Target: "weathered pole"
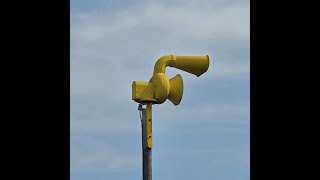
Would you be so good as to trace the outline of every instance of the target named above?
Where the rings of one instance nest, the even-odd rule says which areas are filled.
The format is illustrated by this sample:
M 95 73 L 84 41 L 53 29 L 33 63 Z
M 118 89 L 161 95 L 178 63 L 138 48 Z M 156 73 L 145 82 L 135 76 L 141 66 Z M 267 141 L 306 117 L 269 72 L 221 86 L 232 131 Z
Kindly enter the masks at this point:
M 141 121 L 142 133 L 142 158 L 143 176 L 143 180 L 152 180 L 152 149 L 147 146 L 147 128 L 146 123 L 147 125 L 146 119 L 147 121 L 146 114 L 146 108 L 143 108 L 142 105 L 139 108 L 139 109 L 142 113 Z

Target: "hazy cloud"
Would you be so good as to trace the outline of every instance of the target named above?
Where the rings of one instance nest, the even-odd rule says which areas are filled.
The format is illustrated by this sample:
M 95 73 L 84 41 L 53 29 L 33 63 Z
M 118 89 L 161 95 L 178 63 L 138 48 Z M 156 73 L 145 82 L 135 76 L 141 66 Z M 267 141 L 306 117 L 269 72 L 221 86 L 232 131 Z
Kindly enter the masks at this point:
M 249 99 L 245 97 L 232 101 L 221 103 L 212 99 L 211 92 L 204 90 L 208 88 L 215 90 L 220 85 L 208 81 L 248 83 L 250 72 L 249 60 L 250 56 L 250 36 L 249 1 L 218 0 L 214 1 L 205 0 L 189 1 L 176 0 L 144 1 L 130 1 L 130 5 L 124 5 L 122 1 L 89 1 L 100 7 L 106 7 L 109 11 L 79 11 L 71 14 L 71 98 L 71 170 L 79 172 L 92 171 L 115 172 L 128 171 L 141 166 L 141 153 L 134 151 L 130 152 L 118 144 L 129 142 L 129 136 L 121 137 L 122 141 L 117 144 L 112 144 L 97 140 L 94 136 L 117 137 L 124 134 L 136 135 L 140 134 L 140 124 L 137 106 L 131 99 L 131 84 L 133 80 L 148 81 L 151 77 L 154 64 L 158 58 L 166 54 L 187 55 L 209 55 L 211 59 L 210 67 L 207 73 L 201 78 L 167 67 L 167 73 L 170 78 L 179 72 L 186 82 L 185 92 L 190 92 L 195 87 L 196 83 L 202 84 L 203 94 L 207 95 L 208 99 L 196 104 L 183 104 L 178 108 L 167 102 L 159 106 L 154 106 L 154 118 L 162 120 L 154 123 L 158 125 L 157 131 L 161 134 L 166 133 L 165 126 L 170 123 L 176 129 L 175 133 L 189 133 L 188 128 L 177 128 L 181 122 L 185 126 L 200 130 L 220 124 L 222 128 L 249 127 Z M 249 159 L 248 149 L 244 148 L 230 147 L 229 153 L 222 153 L 226 147 L 221 147 L 221 150 L 213 149 L 187 151 L 179 155 L 190 159 L 196 158 L 193 154 L 201 153 L 212 158 L 220 158 L 222 163 L 232 156 L 229 164 L 238 163 L 248 164 Z M 232 84 L 224 88 L 239 88 L 237 84 Z M 184 98 L 188 100 L 192 96 L 185 94 Z M 193 119 L 198 119 L 197 124 L 194 123 Z M 113 3 L 117 8 L 112 8 Z

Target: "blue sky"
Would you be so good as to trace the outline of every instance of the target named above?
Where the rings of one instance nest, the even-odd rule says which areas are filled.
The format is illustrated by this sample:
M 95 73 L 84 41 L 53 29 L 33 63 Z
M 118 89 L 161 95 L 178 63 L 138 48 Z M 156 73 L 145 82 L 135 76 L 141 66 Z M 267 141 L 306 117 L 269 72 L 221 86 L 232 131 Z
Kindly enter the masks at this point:
M 156 60 L 166 54 L 185 55 L 209 55 L 211 59 L 210 67 L 206 73 L 199 77 L 168 67 L 167 74 L 170 79 L 178 73 L 182 75 L 184 82 L 184 91 L 182 100 L 179 106 L 174 106 L 169 100 L 162 104 L 153 106 L 153 179 L 175 180 L 180 179 L 186 180 L 201 179 L 236 180 L 249 179 L 250 166 L 250 34 L 249 1 L 221 0 L 126 0 L 122 1 L 98 0 L 71 0 L 71 90 L 70 95 L 71 105 L 71 142 L 70 147 L 71 169 L 71 180 L 113 180 L 142 179 L 141 158 L 141 125 L 137 108 L 138 104 L 131 100 L 131 85 L 134 80 L 147 81 L 151 78 Z

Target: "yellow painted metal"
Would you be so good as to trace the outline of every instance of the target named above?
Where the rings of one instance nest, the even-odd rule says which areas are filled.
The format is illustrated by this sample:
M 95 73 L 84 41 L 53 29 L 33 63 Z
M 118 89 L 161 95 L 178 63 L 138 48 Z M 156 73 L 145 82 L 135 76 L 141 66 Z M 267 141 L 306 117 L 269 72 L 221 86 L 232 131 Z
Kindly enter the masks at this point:
M 183 82 L 182 78 L 179 74 L 173 78 L 169 80 L 165 73 L 165 70 L 167 66 L 176 68 L 190 73 L 195 75 L 199 77 L 208 70 L 210 62 L 209 56 L 184 56 L 166 55 L 159 58 L 155 64 L 154 69 L 153 75 L 149 82 L 144 82 L 134 81 L 132 85 L 132 99 L 137 102 L 141 103 L 150 102 L 154 104 L 161 104 L 168 99 L 175 105 L 179 104 L 182 98 L 183 92 Z
M 154 84 L 151 82 L 147 82 L 133 81 L 132 86 L 132 100 L 136 101 L 137 102 L 156 102 L 156 100 L 154 98 Z
M 147 130 L 146 128 L 147 140 L 147 146 L 148 148 L 152 148 L 152 103 L 146 103 L 146 126 Z
M 183 56 L 167 55 L 160 58 L 159 58 L 154 67 L 154 73 L 152 74 L 161 73 L 165 73 L 165 68 L 168 66 L 176 68 L 190 73 L 195 75 L 199 77 L 200 76 L 208 70 L 210 62 L 209 56 L 208 55 L 204 56 Z
M 169 94 L 170 90 L 170 85 L 168 77 L 163 73 L 156 73 L 158 74 L 154 74 L 150 81 L 151 82 L 155 85 L 154 88 L 155 92 L 154 93 L 154 97 L 157 101 L 157 104 L 161 104 L 161 103 L 165 102 Z
M 178 74 L 173 78 L 169 80 L 170 86 L 170 91 L 168 97 L 168 98 L 176 107 L 179 104 L 182 98 L 183 94 L 183 80 L 180 74 Z

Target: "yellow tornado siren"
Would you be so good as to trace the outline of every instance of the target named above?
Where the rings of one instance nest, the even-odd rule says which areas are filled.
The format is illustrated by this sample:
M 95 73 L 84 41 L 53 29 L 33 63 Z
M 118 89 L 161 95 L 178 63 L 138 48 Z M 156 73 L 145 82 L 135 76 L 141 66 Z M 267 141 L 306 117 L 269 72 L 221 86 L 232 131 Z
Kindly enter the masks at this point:
M 132 85 L 132 100 L 133 100 L 139 103 L 144 103 L 161 104 L 168 99 L 175 105 L 179 104 L 182 98 L 183 92 L 183 80 L 180 74 L 179 74 L 172 78 L 170 80 L 165 73 L 165 70 L 167 66 L 176 68 L 190 73 L 195 75 L 199 77 L 208 70 L 210 61 L 208 56 L 183 56 L 167 55 L 160 58 L 155 64 L 154 69 L 153 75 L 149 82 L 134 81 Z
M 152 158 L 151 160 L 152 154 L 151 155 L 152 148 L 152 104 L 162 104 L 168 99 L 176 106 L 180 104 L 183 94 L 183 80 L 180 74 L 177 74 L 174 78 L 169 79 L 165 73 L 166 68 L 167 66 L 179 69 L 192 74 L 196 75 L 198 77 L 200 76 L 208 70 L 210 61 L 208 56 L 184 56 L 166 55 L 158 59 L 154 67 L 153 75 L 149 81 L 150 82 L 133 81 L 132 86 L 132 100 L 140 104 L 138 110 L 141 111 L 142 115 L 140 115 L 142 127 L 142 135 L 143 169 L 143 179 L 150 180 L 152 179 Z M 146 104 L 146 109 L 141 107 Z
M 174 78 L 169 79 L 165 73 L 165 70 L 167 66 L 179 69 L 195 75 L 199 77 L 208 70 L 210 61 L 208 56 L 183 56 L 167 55 L 158 59 L 154 67 L 154 71 L 152 76 L 149 82 L 133 81 L 132 86 L 132 100 L 133 100 L 141 104 L 147 104 L 146 115 L 149 118 L 146 122 L 147 141 L 147 145 L 150 149 L 152 146 L 152 124 L 151 109 L 152 104 L 161 104 L 168 99 L 176 106 L 180 104 L 183 94 L 183 80 L 180 74 L 177 74 Z

